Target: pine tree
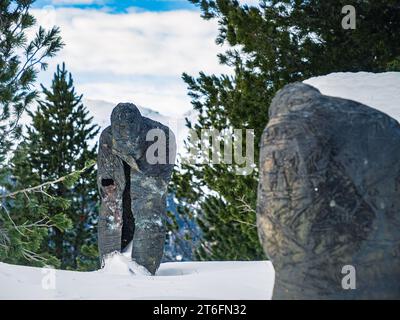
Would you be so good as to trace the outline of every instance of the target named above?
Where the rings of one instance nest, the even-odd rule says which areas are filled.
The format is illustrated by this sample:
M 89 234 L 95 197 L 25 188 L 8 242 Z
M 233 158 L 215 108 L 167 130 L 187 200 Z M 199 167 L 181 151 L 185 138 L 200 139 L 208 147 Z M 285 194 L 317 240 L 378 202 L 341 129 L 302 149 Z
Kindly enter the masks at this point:
M 28 42 L 26 34 L 27 30 L 33 27 L 36 22 L 35 18 L 29 13 L 30 8 L 34 0 L 1 0 L 0 5 L 0 122 L 0 162 L 3 167 L 7 156 L 11 148 L 13 140 L 17 139 L 20 134 L 19 120 L 23 112 L 34 100 L 37 96 L 37 92 L 31 88 L 36 79 L 39 68 L 44 71 L 47 67 L 46 58 L 53 57 L 63 46 L 60 35 L 59 29 L 55 27 L 48 31 L 40 27 L 35 37 L 32 41 Z
M 38 72 L 47 68 L 46 59 L 54 56 L 63 46 L 59 29 L 55 27 L 48 31 L 40 27 L 32 41 L 27 40 L 26 32 L 36 24 L 35 18 L 29 13 L 33 0 L 0 0 L 0 7 L 0 189 L 2 194 L 7 192 L 5 188 L 10 174 L 8 161 L 15 142 L 20 141 L 21 131 L 19 120 L 25 109 L 30 106 L 37 96 L 37 91 L 33 88 Z M 15 245 L 20 239 L 20 234 L 10 220 L 6 211 L 7 201 L 2 199 L 2 207 L 0 211 L 0 256 L 7 251 L 10 245 Z
M 28 113 L 32 119 L 32 125 L 27 127 L 27 132 L 23 143 L 18 146 L 13 161 L 13 176 L 16 189 L 20 186 L 34 186 L 66 176 L 84 167 L 96 158 L 96 151 L 97 145 L 89 146 L 90 141 L 100 132 L 98 126 L 91 123 L 93 119 L 82 103 L 82 96 L 77 95 L 74 88 L 72 77 L 63 63 L 62 67 L 58 66 L 50 90 L 42 86 L 45 99 L 40 101 L 37 111 Z M 28 218 L 32 221 L 37 221 L 37 212 L 36 207 L 41 211 L 40 215 L 51 222 L 48 234 L 41 239 L 40 250 L 41 255 L 57 258 L 60 268 L 77 269 L 95 268 L 97 264 L 97 255 L 94 251 L 96 240 L 95 224 L 97 213 L 97 196 L 95 172 L 92 167 L 82 174 L 72 177 L 63 182 L 51 186 L 41 193 L 20 199 L 11 210 L 14 215 L 13 220 L 21 223 Z
M 219 27 L 218 44 L 230 45 L 231 49 L 219 56 L 220 62 L 232 68 L 233 76 L 201 74 L 196 78 L 184 74 L 183 79 L 187 83 L 193 106 L 200 114 L 198 121 L 195 125 L 188 123 L 199 135 L 202 129 L 215 128 L 219 130 L 230 129 L 255 129 L 255 162 L 258 168 L 260 138 L 268 120 L 268 107 L 275 93 L 286 84 L 315 76 L 341 71 L 368 71 L 377 72 L 397 69 L 400 53 L 400 8 L 395 1 L 367 1 L 363 0 L 343 1 L 309 0 L 260 1 L 260 7 L 241 5 L 236 0 L 189 0 L 201 8 L 203 19 L 218 19 Z M 251 260 L 264 258 L 258 239 L 255 223 L 255 214 L 257 191 L 257 170 L 247 177 L 233 174 L 234 165 L 207 165 L 180 164 L 174 174 L 171 190 L 175 195 L 182 215 L 195 216 L 202 230 L 203 239 L 197 254 L 200 259 L 226 259 Z M 343 7 L 351 3 L 356 9 L 357 26 L 355 30 L 344 30 L 341 23 L 344 16 L 341 12 Z M 190 148 L 194 143 L 187 140 L 187 144 Z

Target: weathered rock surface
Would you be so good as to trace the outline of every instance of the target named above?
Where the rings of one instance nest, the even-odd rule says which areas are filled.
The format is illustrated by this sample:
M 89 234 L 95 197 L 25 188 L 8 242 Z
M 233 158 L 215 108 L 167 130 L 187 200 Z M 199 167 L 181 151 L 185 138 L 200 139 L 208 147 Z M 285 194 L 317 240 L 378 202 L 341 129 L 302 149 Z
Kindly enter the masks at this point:
M 302 83 L 296 83 L 287 86 L 277 93 L 270 107 L 270 120 L 263 134 L 261 145 L 260 164 L 260 180 L 258 193 L 257 216 L 258 229 L 263 246 L 273 263 L 276 273 L 273 299 L 400 299 L 400 125 L 392 118 L 374 109 L 353 101 L 321 95 L 317 89 Z M 351 283 L 348 277 L 352 272 L 342 273 L 343 267 L 349 265 L 355 268 L 356 289 L 343 289 L 342 281 L 345 285 Z
M 165 237 L 166 191 L 173 169 L 176 152 L 176 144 L 174 135 L 167 127 L 157 122 L 142 116 L 134 104 L 117 104 L 111 115 L 111 126 L 106 128 L 101 135 L 99 144 L 98 165 L 98 183 L 101 199 L 101 204 L 98 230 L 100 254 L 102 261 L 106 255 L 116 251 L 122 251 L 132 240 L 132 260 L 145 267 L 154 275 L 162 259 Z M 157 162 L 149 158 L 148 150 L 156 142 L 158 137 L 157 133 L 165 133 L 165 148 L 158 149 L 154 154 L 156 159 L 159 155 L 161 160 Z M 157 138 L 146 139 L 149 132 L 155 129 Z

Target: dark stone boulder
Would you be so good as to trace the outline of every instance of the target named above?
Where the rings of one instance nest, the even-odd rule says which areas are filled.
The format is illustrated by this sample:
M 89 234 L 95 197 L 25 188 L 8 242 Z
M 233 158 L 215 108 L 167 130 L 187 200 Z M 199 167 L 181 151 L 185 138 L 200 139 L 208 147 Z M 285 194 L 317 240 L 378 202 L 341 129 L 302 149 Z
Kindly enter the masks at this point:
M 272 261 L 276 274 L 273 299 L 400 299 L 400 124 L 389 116 L 372 108 L 353 101 L 321 95 L 317 89 L 302 83 L 296 83 L 287 86 L 277 93 L 270 107 L 270 119 L 261 139 L 260 170 L 257 210 L 257 221 L 259 233 L 264 249 Z M 353 277 L 355 288 L 346 286 L 348 274 Z M 352 274 L 346 272 L 352 267 Z
M 101 199 L 101 204 L 98 231 L 100 256 L 103 262 L 105 256 L 116 251 L 123 251 L 132 240 L 132 260 L 146 268 L 150 273 L 154 274 L 159 266 L 162 258 L 165 239 L 165 223 L 167 186 L 170 180 L 174 164 L 176 152 L 176 144 L 174 135 L 167 127 L 157 122 L 142 116 L 134 104 L 117 104 L 111 115 L 111 126 L 106 128 L 101 135 L 99 144 L 98 165 L 98 183 Z M 156 142 L 160 148 L 153 148 Z M 150 148 L 154 149 L 155 153 L 149 152 Z M 150 131 L 155 134 L 149 136 Z

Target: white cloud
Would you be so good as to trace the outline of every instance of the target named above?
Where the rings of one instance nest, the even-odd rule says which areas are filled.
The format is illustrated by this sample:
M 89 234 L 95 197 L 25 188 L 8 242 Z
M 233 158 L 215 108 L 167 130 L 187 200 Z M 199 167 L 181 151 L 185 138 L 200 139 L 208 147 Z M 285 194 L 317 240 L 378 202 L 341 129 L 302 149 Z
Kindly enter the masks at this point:
M 224 50 L 215 44 L 218 27 L 216 21 L 206 21 L 200 18 L 199 12 L 187 10 L 160 12 L 146 12 L 131 11 L 127 13 L 115 14 L 100 11 L 66 8 L 34 10 L 39 24 L 49 27 L 54 24 L 61 27 L 63 40 L 67 45 L 58 56 L 51 60 L 49 71 L 41 75 L 40 80 L 48 84 L 57 63 L 66 62 L 68 68 L 73 74 L 78 91 L 84 94 L 86 98 L 106 100 L 115 103 L 122 101 L 131 101 L 167 114 L 182 114 L 191 108 L 185 85 L 181 79 L 181 73 L 186 72 L 195 75 L 202 70 L 208 73 L 228 72 L 227 68 L 219 65 L 216 55 Z
M 52 0 L 52 4 L 57 5 L 72 5 L 87 4 L 87 5 L 99 3 L 103 3 L 103 0 Z

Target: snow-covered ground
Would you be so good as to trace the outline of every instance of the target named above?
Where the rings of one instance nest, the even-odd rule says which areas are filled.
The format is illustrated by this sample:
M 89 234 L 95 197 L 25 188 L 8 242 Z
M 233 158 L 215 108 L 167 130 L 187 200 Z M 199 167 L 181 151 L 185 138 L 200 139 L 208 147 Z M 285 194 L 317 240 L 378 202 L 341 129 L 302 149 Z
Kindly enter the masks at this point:
M 93 272 L 78 272 L 46 269 L 18 266 L 0 263 L 0 299 L 139 299 L 173 300 L 184 299 L 197 299 L 202 300 L 211 299 L 226 300 L 230 299 L 243 300 L 249 299 L 266 300 L 271 298 L 272 294 L 274 275 L 272 264 L 266 261 L 254 262 L 186 262 L 166 263 L 162 264 L 156 276 L 136 275 L 129 271 L 127 262 L 122 255 L 116 255 L 108 264 L 105 269 Z
M 348 99 L 360 102 L 366 105 L 381 111 L 387 114 L 400 122 L 400 72 L 373 73 L 361 72 L 356 73 L 333 73 L 326 76 L 316 77 L 309 79 L 304 82 L 313 86 L 320 90 L 322 94 Z

